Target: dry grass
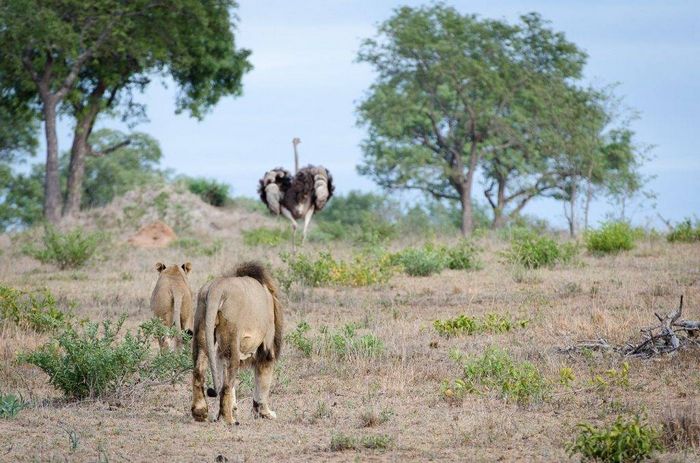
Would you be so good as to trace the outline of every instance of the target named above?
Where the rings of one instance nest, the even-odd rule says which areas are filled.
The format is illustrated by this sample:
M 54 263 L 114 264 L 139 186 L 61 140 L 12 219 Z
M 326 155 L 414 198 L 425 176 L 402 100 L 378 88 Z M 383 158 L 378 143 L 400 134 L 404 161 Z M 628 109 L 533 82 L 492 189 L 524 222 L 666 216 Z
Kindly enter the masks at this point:
M 346 358 L 315 352 L 308 359 L 288 343 L 273 386 L 272 405 L 280 417 L 275 421 L 253 420 L 250 388 L 240 388 L 241 426 L 230 428 L 221 422 L 195 423 L 190 415 L 190 382 L 155 387 L 130 403 L 64 402 L 41 371 L 15 362 L 16 355 L 39 346 L 47 337 L 5 326 L 0 333 L 0 393 L 18 393 L 32 404 L 12 420 L 0 420 L 0 461 L 16 461 L 214 461 L 220 455 L 231 461 L 345 461 L 358 457 L 364 461 L 404 460 L 499 461 L 572 461 L 563 450 L 578 422 L 609 423 L 619 414 L 646 413 L 653 424 L 690 422 L 685 418 L 667 417 L 666 409 L 685 406 L 700 388 L 696 351 L 650 361 L 630 361 L 626 381 L 619 380 L 624 360 L 612 354 L 562 355 L 555 348 L 601 336 L 616 344 L 637 336 L 639 328 L 653 323 L 653 311 L 675 307 L 678 294 L 685 293 L 689 317 L 700 318 L 700 246 L 647 242 L 633 252 L 602 258 L 584 256 L 580 265 L 517 272 L 497 254 L 506 244 L 486 237 L 482 240 L 484 268 L 476 272 L 446 271 L 431 277 L 394 276 L 385 286 L 365 288 L 293 288 L 285 296 L 287 333 L 306 320 L 316 335 L 322 325 L 337 331 L 350 322 L 358 325 L 358 334 L 376 335 L 385 345 L 381 356 L 350 356 Z M 75 309 L 76 316 L 98 320 L 129 314 L 125 327 L 132 329 L 149 317 L 148 298 L 157 278 L 153 263 L 192 261 L 191 284 L 197 290 L 211 275 L 218 275 L 244 259 L 258 258 L 280 268 L 279 249 L 245 248 L 238 228 L 216 230 L 216 235 L 225 239 L 223 249 L 212 256 L 188 256 L 178 249 L 138 250 L 117 242 L 81 271 L 59 271 L 18 254 L 11 241 L 0 236 L 0 283 L 22 289 L 47 288 Z M 463 400 L 446 400 L 441 391 L 441 382 L 458 378 L 462 368 L 448 356 L 453 349 L 468 355 L 480 355 L 492 344 L 507 350 L 515 359 L 531 361 L 552 385 L 552 396 L 542 403 L 520 406 L 489 395 L 466 395 Z M 503 333 L 485 333 L 447 338 L 437 335 L 432 321 L 466 315 L 480 318 L 491 312 L 530 321 L 525 328 Z M 673 449 L 661 457 L 669 461 L 687 461 L 700 459 L 697 449 Z M 223 214 L 215 219 L 233 228 L 238 219 Z M 574 373 L 566 386 L 559 382 L 563 367 Z M 351 249 L 333 243 L 333 253 L 349 256 Z M 200 231 L 201 240 L 212 238 Z M 125 229 L 114 236 L 129 235 Z

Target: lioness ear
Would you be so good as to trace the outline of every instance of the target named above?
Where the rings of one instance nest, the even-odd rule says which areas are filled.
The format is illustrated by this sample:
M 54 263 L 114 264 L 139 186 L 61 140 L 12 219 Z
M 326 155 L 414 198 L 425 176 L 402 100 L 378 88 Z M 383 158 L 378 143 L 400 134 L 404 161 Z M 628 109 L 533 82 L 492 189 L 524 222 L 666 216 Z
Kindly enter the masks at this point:
M 186 272 L 184 273 L 188 273 L 190 272 L 192 268 L 192 264 L 190 262 L 186 262 L 186 263 L 182 265 L 182 269 Z
M 163 263 L 159 262 L 157 264 L 156 262 L 155 268 L 159 273 L 163 271 L 166 267 Z

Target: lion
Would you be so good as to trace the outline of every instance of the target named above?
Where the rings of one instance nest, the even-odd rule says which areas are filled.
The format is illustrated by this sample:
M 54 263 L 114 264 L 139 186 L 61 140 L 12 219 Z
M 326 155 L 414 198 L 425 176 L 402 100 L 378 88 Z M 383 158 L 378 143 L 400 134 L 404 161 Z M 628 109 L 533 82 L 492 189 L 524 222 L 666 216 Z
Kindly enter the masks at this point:
M 207 390 L 208 397 L 220 397 L 220 406 L 217 420 L 222 417 L 227 424 L 240 424 L 236 418 L 237 406 L 234 384 L 239 368 L 254 367 L 255 385 L 253 396 L 253 412 L 255 417 L 275 419 L 277 414 L 269 408 L 269 394 L 275 361 L 280 357 L 282 343 L 283 315 L 275 284 L 268 271 L 259 262 L 246 262 L 237 267 L 235 271 L 213 280 L 202 287 L 198 294 L 194 325 L 193 352 L 193 400 L 191 410 L 193 418 L 197 421 L 205 421 L 208 416 L 208 408 L 204 389 L 207 361 L 212 373 L 214 387 Z
M 160 273 L 151 297 L 150 306 L 152 311 L 167 327 L 174 326 L 178 331 L 187 330 L 188 334 L 192 334 L 193 322 L 193 303 L 192 292 L 187 277 L 193 267 L 189 261 L 180 266 L 174 265 L 167 266 L 158 261 L 154 268 Z M 168 343 L 166 339 L 160 338 L 159 342 L 161 350 L 166 350 Z M 175 343 L 177 347 L 182 347 L 182 336 L 175 336 Z

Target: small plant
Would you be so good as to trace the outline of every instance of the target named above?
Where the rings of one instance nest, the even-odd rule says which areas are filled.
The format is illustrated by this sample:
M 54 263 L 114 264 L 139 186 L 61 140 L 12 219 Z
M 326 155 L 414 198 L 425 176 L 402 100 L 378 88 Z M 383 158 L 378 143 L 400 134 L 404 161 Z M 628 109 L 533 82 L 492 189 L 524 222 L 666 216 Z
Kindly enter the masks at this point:
M 351 358 L 371 358 L 380 356 L 384 351 L 384 343 L 376 336 L 372 334 L 357 335 L 357 329 L 354 324 L 346 324 L 343 328 L 337 331 L 331 331 L 324 327 L 321 331 L 322 336 L 318 343 L 323 351 L 342 359 Z
M 447 257 L 442 249 L 436 247 L 430 243 L 426 243 L 422 248 L 407 248 L 398 253 L 394 254 L 392 258 L 395 263 L 402 267 L 405 273 L 411 276 L 428 276 L 441 271 L 447 267 L 448 262 Z
M 628 362 L 624 362 L 619 370 L 614 368 L 609 369 L 604 372 L 604 375 L 594 375 L 590 382 L 593 387 L 600 390 L 605 390 L 612 386 L 619 387 L 625 389 L 629 388 L 630 383 L 629 380 L 629 376 L 630 366 Z
M 88 233 L 78 228 L 65 233 L 60 232 L 51 225 L 47 225 L 44 230 L 44 234 L 42 240 L 43 244 L 43 248 L 37 248 L 32 244 L 28 244 L 23 247 L 22 252 L 27 255 L 36 259 L 43 263 L 53 263 L 61 269 L 72 268 L 72 269 L 81 267 L 91 258 L 100 243 L 104 242 L 105 236 L 101 233 Z
M 47 290 L 43 290 L 27 292 L 0 285 L 0 322 L 10 321 L 20 327 L 32 329 L 38 332 L 50 332 L 67 325 L 71 318 L 71 314 L 62 311 L 58 308 L 56 298 Z
M 528 362 L 518 362 L 512 359 L 508 353 L 495 347 L 490 347 L 484 352 L 483 356 L 474 358 L 464 358 L 460 353 L 453 354 L 453 358 L 463 365 L 463 374 L 461 378 L 455 380 L 453 384 L 443 383 L 443 393 L 447 398 L 460 397 L 467 393 L 485 394 L 494 391 L 504 400 L 513 400 L 518 403 L 525 404 L 541 401 L 548 396 L 550 386 L 534 365 Z
M 559 383 L 569 388 L 575 380 L 575 376 L 572 367 L 562 367 L 559 371 Z
M 475 318 L 464 315 L 460 315 L 453 319 L 441 320 L 435 320 L 433 325 L 438 334 L 448 337 L 459 335 L 471 335 L 477 333 L 501 333 L 508 332 L 516 328 L 524 328 L 529 322 L 529 320 L 519 320 L 515 321 L 506 316 L 490 313 L 480 319 Z
M 374 407 L 365 409 L 361 412 L 359 418 L 361 427 L 373 427 L 378 426 L 388 421 L 393 415 L 393 411 L 385 409 L 378 412 Z
M 251 229 L 242 231 L 243 237 L 243 241 L 246 246 L 277 246 L 283 243 L 290 242 L 292 235 L 288 227 L 275 229 L 263 227 Z
M 229 200 L 229 185 L 215 181 L 217 180 L 202 178 L 186 178 L 185 181 L 188 188 L 191 192 L 199 196 L 204 201 L 216 207 L 223 207 Z
M 310 329 L 308 322 L 302 321 L 297 326 L 295 330 L 288 334 L 285 338 L 286 341 L 294 346 L 306 357 L 310 357 L 313 351 L 314 344 L 312 339 L 306 337 L 306 334 Z
M 688 218 L 676 225 L 672 231 L 667 236 L 667 241 L 672 243 L 679 242 L 690 243 L 700 241 L 700 225 L 696 223 L 694 227 L 690 219 Z
M 593 230 L 588 232 L 584 235 L 584 239 L 587 250 L 592 253 L 603 254 L 617 253 L 621 251 L 633 249 L 635 236 L 633 230 L 627 222 L 608 222 L 603 224 L 600 230 Z
M 0 418 L 5 419 L 14 418 L 22 409 L 26 408 L 28 404 L 19 397 L 13 394 L 0 394 Z
M 32 353 L 21 357 L 25 361 L 38 367 L 48 374 L 50 383 L 62 391 L 68 398 L 77 399 L 101 397 L 138 382 L 169 379 L 174 381 L 191 368 L 191 354 L 184 349 L 178 352 L 164 351 L 152 357 L 150 346 L 161 334 L 173 335 L 171 328 L 166 328 L 156 319 L 144 323 L 135 335 L 127 332 L 122 338 L 117 337 L 125 319 L 124 315 L 115 324 L 108 320 L 102 322 L 102 331 L 97 323 L 87 323 L 81 331 L 69 326 L 58 336 Z
M 581 423 L 577 425 L 579 432 L 574 441 L 567 445 L 567 451 L 570 455 L 581 454 L 582 461 L 596 461 L 622 463 L 627 462 L 638 462 L 650 457 L 654 451 L 663 450 L 663 447 L 659 431 L 651 426 L 638 416 L 628 419 L 618 416 L 614 423 L 609 427 L 596 427 L 588 423 Z
M 371 435 L 360 437 L 351 436 L 341 433 L 337 433 L 332 435 L 331 439 L 330 450 L 333 451 L 356 450 L 362 448 L 382 450 L 386 450 L 392 446 L 394 441 L 390 436 L 384 435 Z

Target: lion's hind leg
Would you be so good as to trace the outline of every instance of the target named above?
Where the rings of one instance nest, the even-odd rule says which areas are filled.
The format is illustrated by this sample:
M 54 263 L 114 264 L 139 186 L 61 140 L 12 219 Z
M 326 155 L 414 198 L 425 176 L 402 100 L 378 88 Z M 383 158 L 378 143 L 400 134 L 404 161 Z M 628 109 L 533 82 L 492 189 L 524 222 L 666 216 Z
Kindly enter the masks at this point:
M 238 425 L 237 412 L 237 406 L 235 384 L 238 375 L 239 363 L 239 348 L 236 335 L 233 340 L 229 349 L 230 353 L 229 355 L 227 367 L 224 371 L 223 386 L 221 393 L 220 401 L 219 418 L 223 417 L 224 421 L 229 425 L 233 424 Z
M 255 362 L 255 387 L 253 399 L 253 411 L 256 418 L 259 417 L 272 419 L 276 419 L 276 413 L 269 408 L 269 393 L 274 371 L 274 360 L 261 359 Z
M 207 358 L 205 349 L 201 348 L 199 336 L 193 340 L 193 356 L 194 362 L 192 388 L 193 386 L 193 400 L 191 410 L 193 418 L 197 421 L 206 421 L 208 414 L 208 407 L 205 394 L 205 376 L 207 368 Z

